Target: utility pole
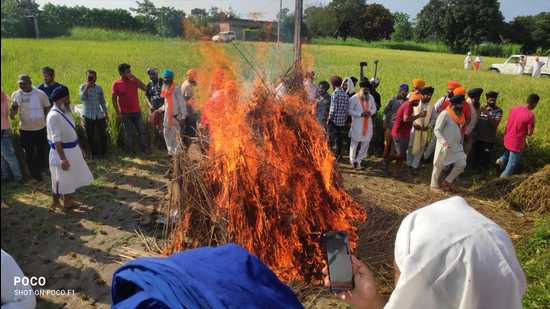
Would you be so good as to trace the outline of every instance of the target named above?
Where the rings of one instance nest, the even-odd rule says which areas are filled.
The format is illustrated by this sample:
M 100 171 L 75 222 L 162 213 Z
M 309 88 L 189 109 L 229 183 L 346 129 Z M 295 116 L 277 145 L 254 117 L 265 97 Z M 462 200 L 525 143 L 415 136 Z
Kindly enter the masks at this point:
M 295 16 L 294 37 L 295 60 L 295 68 L 299 68 L 301 61 L 301 29 L 303 9 L 303 1 L 301 0 L 295 0 L 295 13 L 294 11 Z
M 279 46 L 280 38 L 280 30 L 282 18 L 282 0 L 280 0 L 280 8 L 278 16 L 277 33 L 277 46 Z
M 40 33 L 39 29 L 38 18 L 35 14 L 38 7 L 38 5 L 31 0 L 19 0 L 21 1 L 17 1 L 17 6 L 23 11 L 24 15 L 24 17 L 30 20 L 33 24 L 35 37 L 38 39 L 40 38 Z

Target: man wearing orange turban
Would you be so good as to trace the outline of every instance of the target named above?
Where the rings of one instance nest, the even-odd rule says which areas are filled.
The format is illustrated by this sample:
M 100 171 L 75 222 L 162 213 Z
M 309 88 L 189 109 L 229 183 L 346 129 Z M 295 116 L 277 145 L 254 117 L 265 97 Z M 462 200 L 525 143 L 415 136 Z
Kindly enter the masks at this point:
M 423 79 L 417 78 L 418 79 L 413 79 L 412 83 L 413 87 L 412 91 L 409 93 L 407 98 L 410 98 L 413 93 L 420 93 L 421 89 L 425 87 L 426 83 Z
M 449 106 L 449 101 L 451 97 L 453 97 L 455 89 L 462 87 L 462 85 L 459 81 L 450 80 L 447 84 L 447 95 L 442 97 L 435 103 L 434 108 L 431 115 L 430 122 L 430 126 L 433 130 L 438 115 Z M 426 148 L 424 154 L 424 159 L 428 160 L 434 153 L 436 145 L 436 139 L 434 135 L 429 144 Z

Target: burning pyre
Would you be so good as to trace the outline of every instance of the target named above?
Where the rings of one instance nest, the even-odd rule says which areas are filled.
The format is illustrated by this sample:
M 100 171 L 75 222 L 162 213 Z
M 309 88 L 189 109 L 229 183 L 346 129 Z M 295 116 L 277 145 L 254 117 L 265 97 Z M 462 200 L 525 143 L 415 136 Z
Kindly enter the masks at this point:
M 222 59 L 222 63 L 213 63 L 211 67 L 201 70 L 209 82 L 198 86 L 211 92 L 214 85 L 215 91 L 202 105 L 202 119 L 208 128 L 208 144 L 204 158 L 200 163 L 192 163 L 187 154 L 181 154 L 173 159 L 175 176 L 171 186 L 168 213 L 178 212 L 177 220 L 170 225 L 166 254 L 187 248 L 236 242 L 257 256 L 265 263 L 284 281 L 316 279 L 320 276 L 323 258 L 323 252 L 319 242 L 321 233 L 328 230 L 344 230 L 348 232 L 352 248 L 356 246 L 357 236 L 356 223 L 366 220 L 366 213 L 344 190 L 338 174 L 334 169 L 334 158 L 327 145 L 325 135 L 312 113 L 312 104 L 307 101 L 301 86 L 292 94 L 279 98 L 263 84 L 257 81 L 251 94 L 244 95 L 238 81 L 232 78 L 238 75 L 227 65 L 227 58 L 221 51 L 209 49 L 208 53 L 216 53 L 214 58 L 210 55 L 208 59 Z M 220 83 L 220 78 L 225 78 L 224 83 Z

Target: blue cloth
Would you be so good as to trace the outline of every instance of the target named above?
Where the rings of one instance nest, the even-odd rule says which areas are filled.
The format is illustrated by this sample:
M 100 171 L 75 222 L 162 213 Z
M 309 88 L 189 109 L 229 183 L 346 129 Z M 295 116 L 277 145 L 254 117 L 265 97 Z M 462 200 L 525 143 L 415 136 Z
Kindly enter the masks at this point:
M 113 275 L 112 290 L 112 308 L 116 309 L 135 308 L 303 308 L 289 287 L 281 283 L 271 270 L 258 259 L 236 244 L 229 244 L 218 247 L 206 247 L 180 252 L 166 258 L 149 257 L 139 258 L 131 261 L 119 268 Z
M 77 140 L 73 142 L 62 143 L 62 148 L 65 149 L 70 149 L 75 148 L 78 144 L 78 140 Z M 49 140 L 48 141 L 49 146 L 50 144 L 51 149 L 56 149 L 55 147 L 55 143 Z
M 167 69 L 163 71 L 162 76 L 164 78 L 173 78 L 174 76 L 174 75 L 173 71 Z
M 505 170 L 501 173 L 500 177 L 507 177 L 513 175 L 514 172 L 516 168 L 519 163 L 521 156 L 521 152 L 517 152 L 507 151 L 507 149 L 499 159 L 503 161 L 506 165 Z

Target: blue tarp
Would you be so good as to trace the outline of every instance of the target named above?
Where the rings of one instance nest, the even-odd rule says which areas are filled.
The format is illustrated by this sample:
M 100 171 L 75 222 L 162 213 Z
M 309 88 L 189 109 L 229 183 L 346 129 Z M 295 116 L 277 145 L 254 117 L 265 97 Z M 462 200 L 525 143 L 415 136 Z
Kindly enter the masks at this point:
M 273 272 L 258 259 L 236 244 L 230 244 L 218 247 L 207 247 L 184 251 L 165 258 L 153 257 L 140 258 L 130 261 L 118 269 L 113 275 L 112 290 L 112 301 L 114 309 L 139 308 L 168 308 L 172 309 L 181 308 L 303 308 L 290 288 L 280 282 Z

